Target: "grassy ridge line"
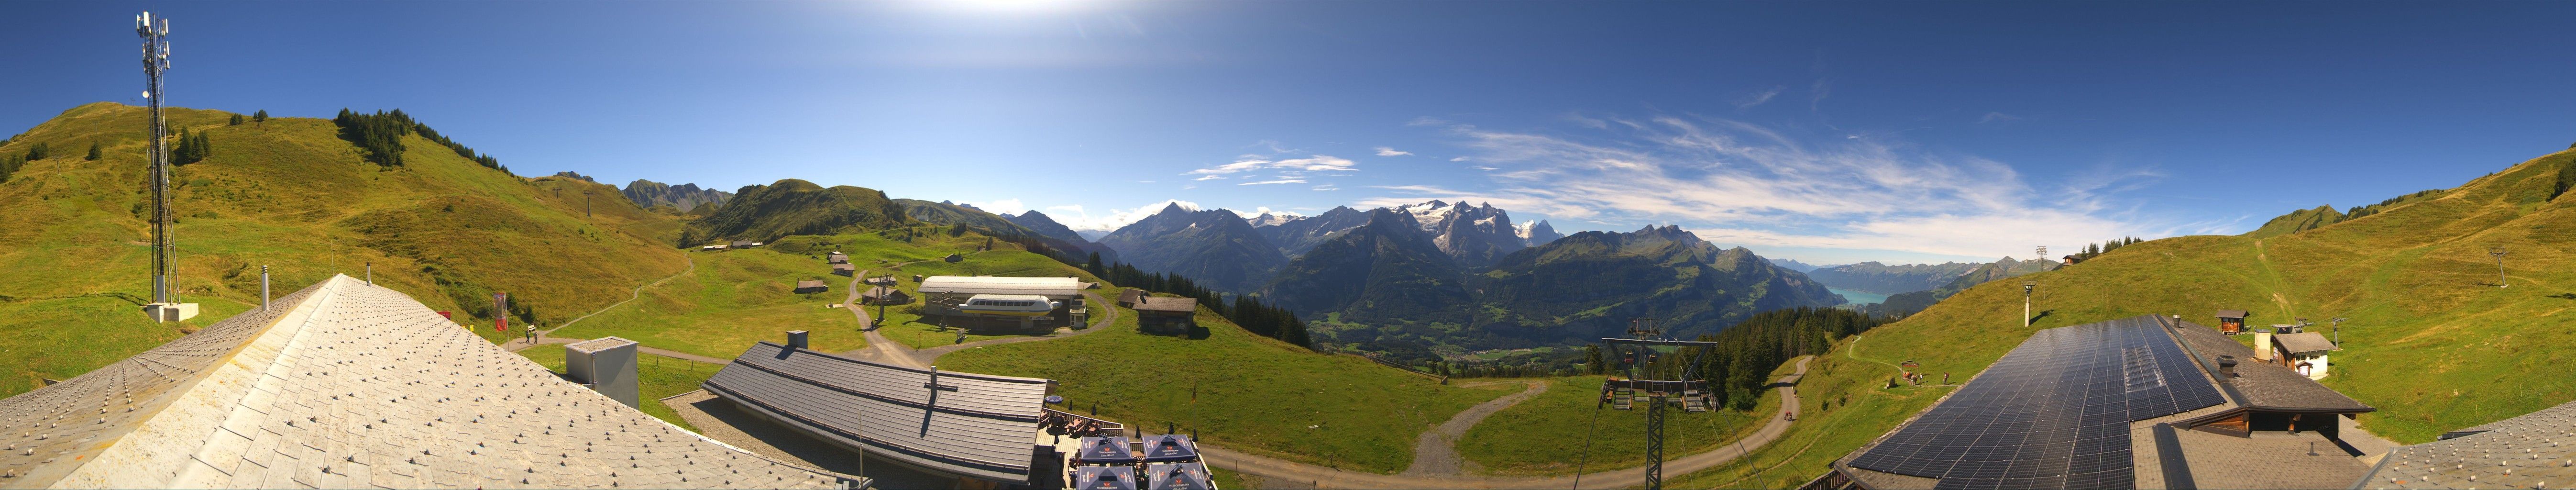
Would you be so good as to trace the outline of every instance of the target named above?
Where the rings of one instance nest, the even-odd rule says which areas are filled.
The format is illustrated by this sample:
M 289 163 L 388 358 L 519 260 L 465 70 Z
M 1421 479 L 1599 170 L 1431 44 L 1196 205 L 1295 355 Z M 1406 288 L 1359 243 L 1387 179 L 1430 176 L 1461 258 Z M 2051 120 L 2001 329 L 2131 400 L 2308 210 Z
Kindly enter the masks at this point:
M 206 135 L 215 150 L 208 159 L 173 171 L 174 237 L 179 246 L 175 288 L 185 301 L 201 303 L 207 312 L 190 325 L 219 320 L 259 302 L 259 265 L 270 265 L 277 291 L 292 291 L 339 272 L 362 277 L 373 263 L 377 283 L 405 292 L 434 309 L 457 312 L 462 323 L 483 324 L 470 313 L 497 289 L 535 307 L 539 323 L 551 323 L 624 299 L 630 287 L 682 270 L 679 251 L 620 229 L 653 229 L 677 218 L 643 212 L 619 199 L 598 199 L 589 218 L 582 214 L 581 194 L 607 188 L 584 182 L 514 177 L 473 163 L 428 140 L 410 136 L 407 167 L 387 169 L 363 162 L 328 120 L 276 117 L 259 124 L 227 125 L 229 112 L 174 108 L 166 110 L 172 125 Z M 137 313 L 137 305 L 119 298 L 149 296 L 148 189 L 133 183 L 144 181 L 147 114 L 140 108 L 99 102 L 73 108 L 0 147 L 0 152 L 22 153 L 38 142 L 63 150 L 102 144 L 102 159 L 86 160 L 81 150 L 56 151 L 59 156 L 31 162 L 0 186 L 0 246 L 0 316 L 21 327 L 0 334 L 0 365 L 13 366 L 0 380 L 0 395 L 32 390 L 39 378 L 66 379 L 175 338 L 189 326 L 153 324 Z M 495 339 L 514 335 L 478 328 L 477 333 Z

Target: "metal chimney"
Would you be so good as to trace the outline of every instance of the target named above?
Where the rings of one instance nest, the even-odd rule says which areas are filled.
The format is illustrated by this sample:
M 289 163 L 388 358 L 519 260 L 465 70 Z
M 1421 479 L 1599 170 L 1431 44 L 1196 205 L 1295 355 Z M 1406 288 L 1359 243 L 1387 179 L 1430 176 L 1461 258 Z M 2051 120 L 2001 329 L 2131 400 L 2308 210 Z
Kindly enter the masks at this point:
M 808 338 L 808 331 L 802 330 L 792 330 L 787 332 L 788 338 L 787 347 L 791 349 L 806 349 L 809 347 Z

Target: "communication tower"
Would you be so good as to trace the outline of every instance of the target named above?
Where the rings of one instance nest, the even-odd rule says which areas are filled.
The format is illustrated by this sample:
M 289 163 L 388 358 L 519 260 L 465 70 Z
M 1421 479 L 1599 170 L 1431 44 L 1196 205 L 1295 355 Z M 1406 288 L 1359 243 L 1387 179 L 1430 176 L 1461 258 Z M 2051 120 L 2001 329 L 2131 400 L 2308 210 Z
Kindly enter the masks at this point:
M 144 41 L 142 47 L 143 63 L 147 84 L 144 94 L 148 104 L 152 137 L 148 145 L 148 175 L 153 205 L 151 229 L 152 249 L 152 303 L 145 305 L 145 312 L 162 322 L 183 320 L 195 316 L 198 305 L 181 302 L 172 290 L 171 277 L 175 268 L 175 248 L 171 234 L 172 214 L 169 187 L 171 169 L 166 144 L 168 134 L 164 111 L 163 74 L 169 67 L 168 20 L 145 12 L 135 17 L 136 32 Z

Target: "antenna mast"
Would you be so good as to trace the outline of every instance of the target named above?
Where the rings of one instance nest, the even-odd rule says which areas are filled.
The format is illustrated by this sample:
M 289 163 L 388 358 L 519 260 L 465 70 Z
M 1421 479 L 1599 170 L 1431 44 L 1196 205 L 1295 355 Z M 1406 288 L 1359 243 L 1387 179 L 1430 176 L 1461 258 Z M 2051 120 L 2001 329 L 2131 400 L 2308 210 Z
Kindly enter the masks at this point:
M 170 170 L 166 146 L 167 130 L 164 115 L 163 73 L 169 68 L 167 35 L 170 29 L 166 18 L 156 18 L 148 12 L 136 16 L 136 32 L 143 40 L 143 63 L 147 81 L 145 93 L 150 110 L 151 134 L 148 159 L 150 184 L 153 202 L 152 240 L 153 244 L 152 301 L 156 303 L 177 303 L 171 292 L 171 276 L 175 266 L 175 249 L 170 232 L 171 214 L 169 193 Z

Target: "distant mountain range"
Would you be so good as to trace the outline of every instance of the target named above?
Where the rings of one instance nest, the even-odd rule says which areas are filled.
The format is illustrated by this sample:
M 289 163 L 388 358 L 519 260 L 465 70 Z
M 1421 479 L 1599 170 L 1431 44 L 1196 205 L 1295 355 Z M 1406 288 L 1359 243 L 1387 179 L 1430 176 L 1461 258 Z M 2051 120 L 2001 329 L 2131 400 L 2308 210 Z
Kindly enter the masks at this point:
M 1279 248 L 1264 238 L 1243 218 L 1230 211 L 1221 209 L 1192 211 L 1172 203 L 1158 213 L 1121 228 L 1100 238 L 1098 242 L 1117 251 L 1125 262 L 1148 272 L 1181 274 L 1203 286 L 1220 291 L 1243 292 L 1258 287 L 1287 260 Z
M 669 205 L 681 212 L 691 211 L 702 205 L 711 204 L 721 205 L 732 198 L 735 194 L 711 189 L 702 189 L 691 183 L 668 185 L 638 178 L 620 191 L 628 200 L 643 208 L 650 208 L 660 205 Z M 586 181 L 590 178 L 571 174 Z
M 1372 213 L 1382 210 L 1397 215 L 1392 218 L 1466 270 L 1490 267 L 1501 257 L 1532 245 L 1546 243 L 1562 237 L 1544 220 L 1516 227 L 1506 211 L 1493 206 L 1434 201 L 1368 211 L 1339 207 L 1312 217 L 1268 212 L 1246 218 L 1224 210 L 1192 211 L 1173 203 L 1152 216 L 1097 238 L 1098 242 L 1116 250 L 1133 265 L 1149 272 L 1181 273 L 1220 291 L 1247 293 L 1263 287 L 1291 259 L 1301 257 L 1323 244 L 1372 222 Z M 1218 212 L 1235 220 L 1230 224 L 1213 221 Z
M 1834 267 L 1837 265 L 1817 265 L 1807 264 L 1793 259 L 1771 258 L 1770 260 L 1776 265 L 1792 270 L 1804 273 L 1808 273 L 1821 268 Z
M 1982 264 L 1962 263 L 1887 265 L 1875 261 L 1852 264 L 1817 268 L 1806 272 L 1810 277 L 1831 287 L 1880 294 L 1894 294 L 1935 289 L 1947 284 L 1960 276 L 1978 268 Z

